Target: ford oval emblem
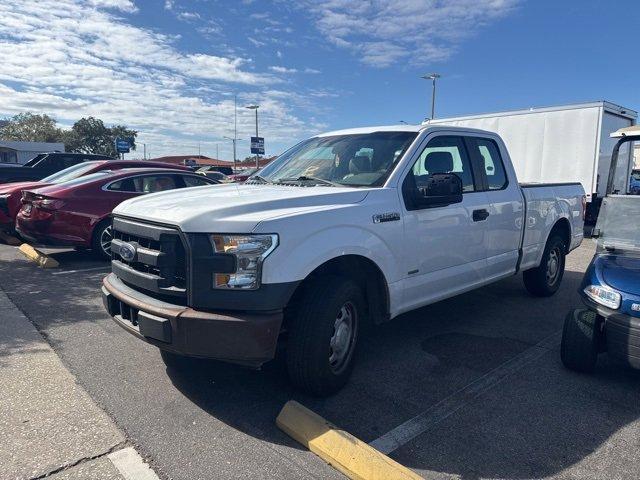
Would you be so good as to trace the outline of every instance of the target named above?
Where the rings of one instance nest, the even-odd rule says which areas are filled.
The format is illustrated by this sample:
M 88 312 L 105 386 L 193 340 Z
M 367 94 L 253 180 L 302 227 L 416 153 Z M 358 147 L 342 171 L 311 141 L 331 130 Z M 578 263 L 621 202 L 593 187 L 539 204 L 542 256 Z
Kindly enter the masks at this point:
M 124 243 L 120 245 L 119 254 L 123 260 L 128 261 L 132 261 L 135 257 L 137 251 L 135 245 L 133 245 L 129 243 Z

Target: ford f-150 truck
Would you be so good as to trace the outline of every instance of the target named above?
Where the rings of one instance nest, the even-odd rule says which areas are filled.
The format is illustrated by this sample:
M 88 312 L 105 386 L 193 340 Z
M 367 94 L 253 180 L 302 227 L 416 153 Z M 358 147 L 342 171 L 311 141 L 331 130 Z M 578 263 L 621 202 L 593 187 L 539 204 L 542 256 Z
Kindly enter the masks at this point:
M 232 184 L 153 194 L 123 202 L 113 212 L 112 273 L 103 280 L 103 305 L 118 324 L 132 334 L 160 348 L 169 368 L 179 366 L 181 356 L 212 358 L 257 368 L 274 357 L 278 343 L 284 346 L 289 375 L 295 385 L 312 394 L 328 395 L 344 385 L 353 367 L 356 347 L 365 322 L 380 323 L 419 307 L 474 289 L 522 271 L 526 288 L 534 295 L 549 296 L 556 292 L 562 280 L 567 253 L 578 246 L 583 238 L 585 194 L 578 183 L 519 185 L 507 149 L 498 134 L 460 127 L 405 125 L 345 130 L 315 136 L 293 147 L 242 185 Z

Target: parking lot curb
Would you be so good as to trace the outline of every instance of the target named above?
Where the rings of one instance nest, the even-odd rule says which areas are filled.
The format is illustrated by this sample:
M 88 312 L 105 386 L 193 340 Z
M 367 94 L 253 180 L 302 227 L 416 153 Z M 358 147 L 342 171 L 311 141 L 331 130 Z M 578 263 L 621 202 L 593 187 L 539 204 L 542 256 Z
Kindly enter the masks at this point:
M 396 479 L 421 479 L 422 477 L 348 433 L 338 428 L 320 416 L 295 401 L 288 401 L 281 410 L 276 420 L 277 426 L 286 433 L 342 473 L 352 479 L 371 480 Z
M 56 268 L 60 265 L 57 261 L 36 249 L 29 244 L 23 243 L 18 249 L 26 258 L 34 262 L 43 268 Z

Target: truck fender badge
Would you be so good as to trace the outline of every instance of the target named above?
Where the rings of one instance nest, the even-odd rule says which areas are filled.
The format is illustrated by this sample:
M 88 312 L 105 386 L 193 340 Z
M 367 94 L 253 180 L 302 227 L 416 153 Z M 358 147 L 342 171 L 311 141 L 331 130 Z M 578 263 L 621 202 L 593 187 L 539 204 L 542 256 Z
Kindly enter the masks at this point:
M 128 261 L 132 261 L 137 253 L 137 250 L 135 246 L 129 243 L 121 244 L 118 252 L 120 256 L 123 260 Z
M 397 212 L 387 212 L 389 213 L 374 214 L 372 218 L 373 219 L 373 223 L 381 223 L 395 221 L 399 221 L 400 219 L 400 214 Z
M 640 304 L 634 303 L 631 306 L 631 310 L 636 311 L 640 311 Z

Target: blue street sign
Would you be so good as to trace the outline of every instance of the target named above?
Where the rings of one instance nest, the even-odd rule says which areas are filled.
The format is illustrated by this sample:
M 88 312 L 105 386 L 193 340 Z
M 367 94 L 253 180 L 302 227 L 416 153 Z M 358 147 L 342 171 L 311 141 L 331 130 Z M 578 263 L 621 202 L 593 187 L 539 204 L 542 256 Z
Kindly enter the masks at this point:
M 262 137 L 251 137 L 251 153 L 253 154 L 264 155 L 265 153 L 264 142 L 264 138 Z
M 117 153 L 129 153 L 131 148 L 131 139 L 125 139 L 119 138 L 115 140 L 115 145 Z

